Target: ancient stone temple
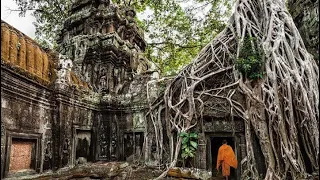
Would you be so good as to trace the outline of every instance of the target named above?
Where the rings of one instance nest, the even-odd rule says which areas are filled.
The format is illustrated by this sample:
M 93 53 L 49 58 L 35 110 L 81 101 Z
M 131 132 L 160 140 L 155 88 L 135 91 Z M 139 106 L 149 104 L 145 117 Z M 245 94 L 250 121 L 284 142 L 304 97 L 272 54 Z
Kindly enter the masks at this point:
M 60 53 L 67 55 L 72 60 L 74 72 L 83 80 L 87 82 L 94 91 L 112 95 L 121 94 L 128 90 L 128 85 L 135 74 L 139 75 L 147 71 L 149 65 L 146 59 L 141 54 L 145 49 L 146 44 L 143 38 L 143 32 L 139 29 L 134 20 L 135 13 L 132 9 L 126 8 L 119 8 L 108 1 L 83 1 L 79 0 L 72 6 L 70 15 L 65 21 L 63 30 L 58 41 L 60 44 Z
M 57 51 L 43 48 L 33 40 L 5 22 L 1 21 L 1 177 L 13 177 L 22 175 L 47 172 L 51 170 L 55 171 L 64 167 L 70 167 L 87 162 L 108 161 L 127 161 L 138 159 L 148 162 L 156 161 L 153 125 L 146 117 L 150 104 L 159 97 L 161 92 L 159 74 L 154 64 L 143 56 L 146 46 L 143 33 L 134 19 L 136 14 L 134 10 L 127 7 L 120 7 L 107 0 L 76 0 L 72 7 L 60 33 L 58 41 L 59 46 Z M 195 128 L 200 135 L 198 149 L 193 165 L 198 168 L 211 170 L 215 169 L 216 155 L 223 139 L 227 139 L 229 143 L 234 149 L 239 162 L 246 156 L 244 132 L 244 123 L 240 118 L 230 116 L 229 108 L 223 109 L 225 102 L 214 100 L 207 100 L 203 124 Z M 232 172 L 232 178 L 239 179 L 242 171 L 240 164 L 238 170 Z M 263 165 L 259 171 L 264 172 Z
M 146 123 L 145 116 L 148 100 L 156 97 L 158 93 L 156 89 L 158 76 L 155 66 L 143 56 L 146 45 L 143 37 L 143 33 L 134 20 L 135 11 L 126 7 L 119 7 L 106 1 L 77 0 L 72 6 L 69 17 L 65 20 L 63 29 L 59 37 L 59 52 L 43 48 L 34 41 L 5 22 L 1 21 L 1 177 L 15 176 L 20 174 L 39 173 L 87 162 L 106 161 L 123 161 L 140 157 L 142 153 Z M 147 93 L 147 88 L 153 89 L 151 93 Z

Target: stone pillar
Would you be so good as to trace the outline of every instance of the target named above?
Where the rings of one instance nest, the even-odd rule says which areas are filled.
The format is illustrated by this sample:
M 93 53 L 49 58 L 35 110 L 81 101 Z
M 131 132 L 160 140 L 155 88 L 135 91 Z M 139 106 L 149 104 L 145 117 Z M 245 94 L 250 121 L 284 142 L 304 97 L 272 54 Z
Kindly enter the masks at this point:
M 61 102 L 58 94 L 55 94 L 56 104 L 54 105 L 56 105 L 53 112 L 52 125 L 52 153 L 53 151 L 52 159 L 52 168 L 54 171 L 58 169 L 60 167 L 59 162 L 59 161 L 61 154 L 60 149 L 62 142 L 60 142 L 60 128 L 61 130 L 60 121 L 60 116 L 59 116 L 61 109 Z
M 206 167 L 206 159 L 207 155 L 206 148 L 207 150 L 206 144 L 206 140 L 205 135 L 204 133 L 200 133 L 199 135 L 198 144 L 198 157 L 197 157 L 198 159 L 196 163 L 196 167 L 200 168 L 201 169 L 205 169 Z
M 49 60 L 47 55 L 44 51 L 42 57 L 43 61 L 42 59 L 43 63 L 42 78 L 47 81 L 49 81 Z
M 35 61 L 35 68 L 34 66 L 35 74 L 40 78 L 42 78 L 43 64 L 42 54 L 42 50 L 38 47 L 40 46 L 36 46 L 35 51 L 35 59 L 34 57 Z

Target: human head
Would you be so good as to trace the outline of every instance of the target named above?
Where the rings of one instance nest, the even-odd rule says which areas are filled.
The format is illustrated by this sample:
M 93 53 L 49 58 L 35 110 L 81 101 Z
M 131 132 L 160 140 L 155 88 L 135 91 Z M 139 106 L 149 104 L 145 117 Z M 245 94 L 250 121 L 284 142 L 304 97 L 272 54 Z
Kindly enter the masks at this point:
M 223 139 L 222 144 L 227 144 L 227 140 L 225 139 Z

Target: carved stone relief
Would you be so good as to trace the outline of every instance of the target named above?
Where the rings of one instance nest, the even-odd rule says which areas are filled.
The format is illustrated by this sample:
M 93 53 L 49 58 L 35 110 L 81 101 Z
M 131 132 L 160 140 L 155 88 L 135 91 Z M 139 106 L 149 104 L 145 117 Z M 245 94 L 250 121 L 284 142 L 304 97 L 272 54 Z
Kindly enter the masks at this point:
M 109 159 L 109 143 L 107 129 L 106 122 L 102 121 L 100 123 L 98 134 L 99 132 L 99 139 L 98 141 L 100 149 L 100 155 L 99 153 L 100 158 L 104 158 Z
M 39 127 L 40 126 L 41 114 L 40 114 L 42 109 L 41 107 L 34 105 L 32 109 L 32 115 L 31 124 L 36 127 Z
M 45 140 L 44 155 L 43 170 L 47 170 L 52 169 L 52 156 L 53 158 L 52 149 L 52 141 L 49 139 L 47 139 Z
M 117 131 L 118 127 L 116 121 L 114 120 L 112 120 L 111 129 L 111 160 L 117 160 L 117 138 L 118 140 L 117 135 Z
M 62 156 L 62 166 L 66 166 L 69 162 L 70 156 L 70 139 L 66 138 L 65 138 L 63 143 Z
M 244 125 L 243 121 L 239 120 L 238 119 L 233 121 L 230 119 L 217 119 L 211 118 L 213 119 L 204 120 L 204 130 L 207 132 L 219 132 L 223 131 L 228 132 L 234 132 L 232 131 L 239 132 L 244 132 Z
M 28 129 L 33 127 L 35 125 L 33 124 L 34 118 L 32 116 L 32 106 L 29 106 L 28 108 L 28 104 L 21 103 L 24 104 L 23 109 L 22 107 L 22 112 L 20 120 L 19 126 L 22 128 L 26 128 Z
M 99 89 L 99 91 L 102 92 L 106 91 L 108 88 L 108 84 L 107 84 L 108 82 L 106 70 L 107 69 L 103 68 L 100 70 L 99 87 L 98 85 Z
M 145 127 L 145 123 L 144 114 L 141 112 L 137 113 L 134 113 L 133 116 L 133 128 L 136 129 L 143 129 Z

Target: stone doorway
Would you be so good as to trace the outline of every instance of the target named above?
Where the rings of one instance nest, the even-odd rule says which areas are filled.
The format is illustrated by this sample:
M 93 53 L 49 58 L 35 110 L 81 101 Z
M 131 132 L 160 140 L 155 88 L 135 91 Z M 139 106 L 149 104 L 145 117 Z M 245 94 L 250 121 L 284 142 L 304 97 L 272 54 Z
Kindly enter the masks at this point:
M 75 158 L 76 164 L 82 164 L 87 162 L 92 161 L 92 147 L 91 136 L 91 132 L 90 130 L 86 130 L 76 129 L 75 144 Z
M 223 180 L 222 172 L 220 170 L 219 174 L 216 169 L 217 157 L 219 148 L 222 144 L 223 139 L 226 139 L 229 146 L 230 145 L 231 146 L 237 157 L 237 151 L 235 147 L 236 145 L 236 141 L 235 137 L 227 134 L 215 135 L 214 135 L 210 134 L 212 135 L 207 135 L 207 155 L 208 163 L 207 165 L 208 169 L 212 171 L 212 175 L 213 179 L 218 180 Z M 240 178 L 236 175 L 238 174 L 236 169 L 232 168 L 230 170 L 230 175 L 229 180 L 236 180 Z M 238 161 L 239 163 L 239 158 Z
M 123 137 L 124 147 L 124 156 L 125 160 L 130 162 L 136 160 L 140 158 L 142 154 L 142 150 L 143 144 L 144 139 L 143 132 L 127 132 L 129 133 L 124 133 L 124 139 Z

